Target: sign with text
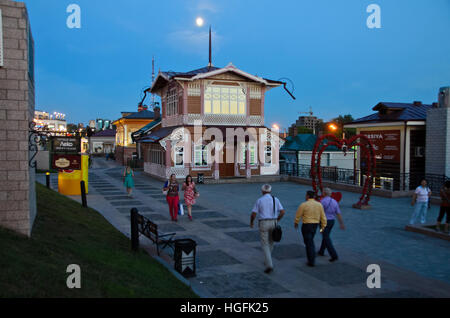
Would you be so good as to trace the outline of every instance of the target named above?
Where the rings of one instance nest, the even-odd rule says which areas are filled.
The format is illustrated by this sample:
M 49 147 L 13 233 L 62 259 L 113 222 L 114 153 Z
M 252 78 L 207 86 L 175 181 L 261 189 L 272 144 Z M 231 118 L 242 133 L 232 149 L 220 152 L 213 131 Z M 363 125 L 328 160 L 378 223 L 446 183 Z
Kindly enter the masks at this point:
M 81 152 L 80 143 L 81 145 L 80 138 L 74 137 L 53 137 L 53 141 L 52 146 L 53 153 L 77 153 L 77 154 Z
M 52 167 L 53 169 L 64 170 L 81 170 L 81 156 L 79 155 L 70 155 L 58 154 L 54 154 L 52 160 Z
M 361 131 L 360 133 L 367 136 L 372 142 L 374 147 L 377 160 L 384 160 L 396 162 L 400 162 L 400 130 L 381 130 L 379 131 Z

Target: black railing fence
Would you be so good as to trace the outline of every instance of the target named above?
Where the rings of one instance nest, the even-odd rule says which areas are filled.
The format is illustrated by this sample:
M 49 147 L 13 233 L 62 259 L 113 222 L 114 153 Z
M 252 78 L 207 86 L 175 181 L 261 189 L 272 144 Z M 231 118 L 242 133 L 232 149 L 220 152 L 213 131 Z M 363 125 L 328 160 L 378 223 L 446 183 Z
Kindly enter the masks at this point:
M 450 179 L 444 175 L 412 173 L 383 173 L 376 176 L 372 187 L 386 190 L 395 191 L 405 191 L 414 190 L 420 183 L 424 177 L 427 181 L 428 185 L 433 193 L 437 195 L 444 183 Z M 336 183 L 363 186 L 367 176 L 360 169 L 344 169 L 336 167 L 322 167 L 322 180 L 324 181 Z M 280 163 L 280 174 L 287 176 L 294 176 L 308 179 L 311 178 L 311 167 L 308 165 L 289 163 Z

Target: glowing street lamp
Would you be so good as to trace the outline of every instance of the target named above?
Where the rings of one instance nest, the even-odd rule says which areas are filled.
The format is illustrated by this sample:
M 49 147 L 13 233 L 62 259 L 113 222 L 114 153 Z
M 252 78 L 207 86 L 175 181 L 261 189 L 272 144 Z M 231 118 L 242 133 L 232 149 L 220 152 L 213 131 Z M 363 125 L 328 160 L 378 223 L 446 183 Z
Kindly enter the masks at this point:
M 333 124 L 329 124 L 328 127 L 331 131 L 335 131 L 334 132 L 338 130 L 338 129 L 337 125 L 332 123 Z

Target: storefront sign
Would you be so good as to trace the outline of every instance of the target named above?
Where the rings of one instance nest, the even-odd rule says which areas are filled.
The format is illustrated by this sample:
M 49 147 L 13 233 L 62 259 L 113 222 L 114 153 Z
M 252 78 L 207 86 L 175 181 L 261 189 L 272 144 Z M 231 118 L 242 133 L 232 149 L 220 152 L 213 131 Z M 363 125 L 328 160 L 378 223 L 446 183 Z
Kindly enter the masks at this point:
M 80 138 L 72 137 L 53 137 L 53 142 L 52 146 L 53 153 L 78 153 L 81 151 L 80 146 Z
M 377 161 L 378 160 L 384 160 L 396 162 L 400 162 L 400 130 L 387 130 L 383 131 L 361 131 L 360 133 L 367 136 L 371 141 L 374 146 Z
M 54 154 L 53 156 L 52 163 L 52 167 L 53 169 L 64 170 L 81 170 L 81 156 L 79 155 L 70 155 Z

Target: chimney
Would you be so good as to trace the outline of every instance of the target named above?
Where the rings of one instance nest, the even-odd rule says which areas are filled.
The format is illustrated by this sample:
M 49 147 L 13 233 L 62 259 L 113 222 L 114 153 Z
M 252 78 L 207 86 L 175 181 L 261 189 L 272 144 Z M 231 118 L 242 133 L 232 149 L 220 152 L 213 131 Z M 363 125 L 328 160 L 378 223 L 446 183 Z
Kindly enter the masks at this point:
M 432 108 L 439 108 L 439 103 L 437 102 L 433 102 L 432 104 Z
M 160 111 L 160 107 L 159 106 L 155 106 L 153 109 L 154 115 L 154 120 L 156 120 L 160 119 L 161 115 Z
M 413 104 L 415 106 L 421 106 L 422 104 L 422 102 L 420 101 L 414 101 Z

